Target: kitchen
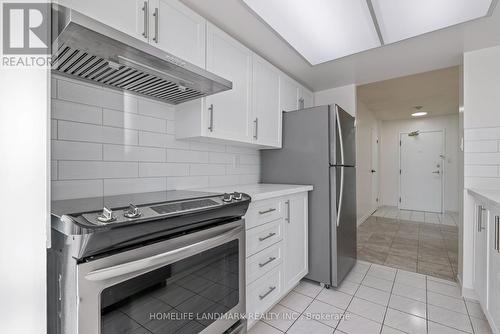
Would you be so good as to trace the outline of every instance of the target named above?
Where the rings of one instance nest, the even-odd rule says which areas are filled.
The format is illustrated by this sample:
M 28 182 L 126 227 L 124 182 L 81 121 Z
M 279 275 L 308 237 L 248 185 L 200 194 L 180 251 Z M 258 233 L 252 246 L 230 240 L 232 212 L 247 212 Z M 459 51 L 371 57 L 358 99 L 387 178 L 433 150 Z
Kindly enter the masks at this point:
M 7 288 L 1 294 L 17 307 L 2 306 L 2 332 L 51 333 L 276 333 L 467 332 L 498 332 L 498 253 L 497 176 L 498 136 L 494 111 L 500 72 L 496 59 L 500 16 L 493 0 L 476 7 L 466 0 L 458 7 L 471 9 L 456 26 L 407 39 L 454 23 L 400 37 L 389 35 L 384 1 L 361 1 L 343 10 L 362 11 L 368 24 L 359 27 L 334 15 L 345 26 L 336 45 L 320 39 L 332 49 L 317 52 L 276 21 L 278 0 L 266 7 L 257 1 L 78 1 L 66 0 L 52 5 L 52 67 L 23 72 L 2 68 L 2 140 L 7 162 L 0 175 L 5 178 L 2 202 L 16 210 L 7 213 L 6 222 L 16 218 L 20 211 L 29 223 L 14 231 L 2 222 L 2 254 L 17 253 L 22 262 L 3 255 Z M 365 183 L 356 182 L 365 168 L 358 128 L 356 92 L 358 85 L 459 65 L 461 73 L 460 118 L 463 179 L 457 178 L 461 203 L 456 276 L 447 280 L 394 267 L 357 260 L 357 226 L 367 218 L 358 210 Z M 22 94 L 13 92 L 14 74 L 37 83 Z M 454 41 L 435 54 L 420 49 L 442 44 L 445 39 Z M 345 43 L 344 31 L 354 31 L 356 43 Z M 293 23 L 299 3 L 284 17 Z M 30 248 L 14 242 L 22 237 L 34 245 Z M 241 317 L 212 317 L 208 315 L 247 314 Z M 21 322 L 21 304 L 30 320 Z M 188 314 L 205 315 L 205 319 L 184 317 Z M 318 0 L 316 9 L 330 5 Z M 36 117 L 25 117 L 42 108 Z M 403 17 L 407 8 L 397 8 Z M 15 108 L 19 113 L 3 112 Z

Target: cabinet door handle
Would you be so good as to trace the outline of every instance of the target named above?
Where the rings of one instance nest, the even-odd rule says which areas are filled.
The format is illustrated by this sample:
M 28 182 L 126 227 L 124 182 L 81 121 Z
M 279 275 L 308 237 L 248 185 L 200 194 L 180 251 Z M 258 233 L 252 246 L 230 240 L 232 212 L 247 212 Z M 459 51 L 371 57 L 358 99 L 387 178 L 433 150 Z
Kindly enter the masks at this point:
M 210 104 L 209 109 L 208 107 L 209 113 L 209 123 L 208 130 L 211 132 L 213 132 L 213 127 L 214 123 L 213 116 L 214 108 L 213 104 Z
M 259 211 L 260 216 L 261 215 L 275 211 L 276 211 L 276 208 L 271 208 L 263 211 Z
M 495 250 L 500 253 L 500 218 L 499 216 L 495 216 Z
M 155 43 L 159 43 L 159 7 L 155 8 L 153 15 L 155 20 L 155 25 L 154 23 L 155 30 L 155 34 L 153 40 Z
M 477 228 L 478 232 L 481 232 L 482 228 L 482 218 L 483 206 L 481 205 L 478 206 L 477 217 Z
M 284 203 L 287 205 L 287 214 L 285 219 L 289 224 L 290 222 L 290 200 L 288 200 Z
M 272 232 L 273 233 L 269 233 L 267 236 L 263 237 L 259 237 L 259 241 L 263 241 L 276 235 L 276 233 Z
M 274 261 L 275 259 L 276 261 L 276 257 L 268 257 L 270 258 L 266 261 L 262 263 L 259 263 L 259 267 L 261 268 Z
M 254 123 L 254 139 L 258 139 L 258 118 L 255 118 Z
M 271 286 L 266 293 L 259 295 L 259 299 L 262 300 L 266 297 L 276 289 L 276 286 Z
M 142 10 L 144 13 L 144 26 L 143 37 L 148 38 L 149 22 L 149 14 L 148 5 L 148 1 L 144 1 L 143 5 Z

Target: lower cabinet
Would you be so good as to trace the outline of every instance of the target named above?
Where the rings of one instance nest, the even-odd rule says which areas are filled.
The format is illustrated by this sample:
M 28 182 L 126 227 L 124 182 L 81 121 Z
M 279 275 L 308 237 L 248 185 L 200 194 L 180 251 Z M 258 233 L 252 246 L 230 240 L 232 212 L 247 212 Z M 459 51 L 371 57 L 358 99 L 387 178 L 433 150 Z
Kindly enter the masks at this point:
M 246 258 L 246 308 L 248 316 L 248 329 L 258 320 L 255 316 L 266 312 L 281 300 L 289 291 L 293 289 L 308 272 L 308 196 L 307 192 L 287 196 L 252 202 L 245 217 L 246 221 Z
M 490 324 L 494 333 L 500 333 L 500 211 L 490 213 L 489 227 L 488 258 L 489 265 L 488 267 L 487 288 L 487 308 L 490 320 Z
M 488 235 L 488 221 L 489 211 L 482 205 L 476 205 L 476 212 L 474 240 L 474 289 L 480 301 L 484 308 L 487 304 L 487 259 L 488 251 L 487 247 Z

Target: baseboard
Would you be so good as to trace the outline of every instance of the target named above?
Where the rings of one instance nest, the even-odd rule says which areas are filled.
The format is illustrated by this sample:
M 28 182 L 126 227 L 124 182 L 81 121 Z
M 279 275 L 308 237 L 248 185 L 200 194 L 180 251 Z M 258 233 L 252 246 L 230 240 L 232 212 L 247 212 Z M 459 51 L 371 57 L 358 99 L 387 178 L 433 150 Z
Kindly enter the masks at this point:
M 358 218 L 357 222 L 357 226 L 359 226 L 368 219 L 371 215 L 371 213 L 367 214 L 359 218 Z
M 461 279 L 459 275 L 457 275 L 457 281 L 461 290 L 462 294 L 463 297 L 465 298 L 472 299 L 477 301 L 478 299 L 477 295 L 472 287 L 464 287 L 462 283 Z

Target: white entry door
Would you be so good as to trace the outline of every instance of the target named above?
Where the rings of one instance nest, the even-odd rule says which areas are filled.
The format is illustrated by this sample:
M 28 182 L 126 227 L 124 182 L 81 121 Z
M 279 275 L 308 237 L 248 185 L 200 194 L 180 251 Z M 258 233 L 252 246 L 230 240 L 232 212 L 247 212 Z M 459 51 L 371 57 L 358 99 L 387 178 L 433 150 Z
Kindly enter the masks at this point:
M 442 213 L 443 169 L 444 143 L 444 130 L 438 131 L 421 131 L 417 133 L 402 133 L 400 136 L 400 198 L 399 209 L 435 212 Z

